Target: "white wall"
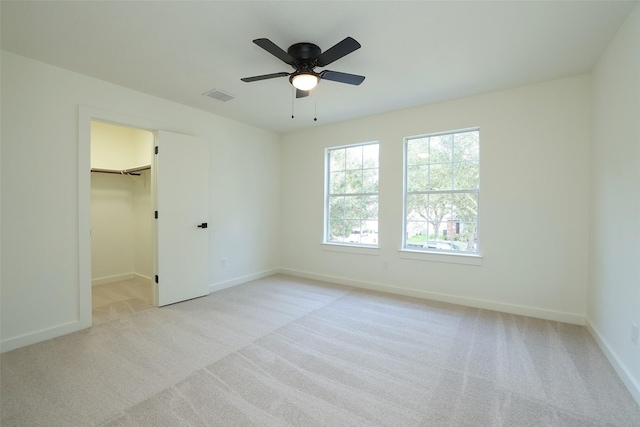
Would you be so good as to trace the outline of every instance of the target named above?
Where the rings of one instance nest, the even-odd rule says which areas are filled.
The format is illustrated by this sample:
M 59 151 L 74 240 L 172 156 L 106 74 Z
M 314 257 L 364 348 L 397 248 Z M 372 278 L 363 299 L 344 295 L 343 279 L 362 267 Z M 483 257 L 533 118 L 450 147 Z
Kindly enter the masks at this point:
M 141 171 L 139 176 L 132 176 L 96 173 L 91 174 L 91 277 L 93 285 L 129 278 L 135 275 L 149 279 L 153 278 L 153 211 L 151 193 L 150 171 Z
M 94 285 L 116 280 L 122 280 L 124 276 L 134 274 L 134 191 L 136 183 L 132 181 L 140 177 L 133 178 L 128 176 L 95 173 L 91 175 L 91 278 Z M 152 234 L 147 239 L 152 239 Z
M 591 172 L 592 183 L 591 200 L 590 281 L 588 297 L 588 320 L 589 324 L 612 363 L 640 404 L 640 347 L 631 343 L 631 323 L 640 326 L 640 101 L 640 5 L 637 5 L 599 61 L 593 72 L 593 134 Z
M 93 121 L 91 125 L 91 168 L 123 170 L 147 165 L 151 164 L 154 139 L 153 133 L 146 130 L 137 129 Z
M 590 135 L 590 100 L 588 76 L 575 77 L 374 116 L 284 135 L 282 146 L 282 267 L 290 273 L 372 288 L 582 324 L 586 311 L 588 220 L 588 151 Z M 482 266 L 404 258 L 400 252 L 402 221 L 403 137 L 471 127 L 480 126 L 481 182 L 480 222 Z M 379 250 L 336 252 L 321 244 L 323 233 L 323 202 L 324 148 L 374 140 L 380 141 L 380 175 Z M 389 267 L 383 270 L 385 260 Z
M 154 277 L 154 245 L 153 247 L 154 220 L 152 215 L 153 209 L 151 190 L 151 171 L 147 170 L 141 172 L 140 176 L 134 178 L 133 195 L 133 231 L 132 235 L 133 257 L 133 273 L 140 276 L 150 279 Z
M 271 272 L 278 267 L 279 229 L 279 139 L 276 134 L 32 60 L 3 51 L 1 55 L 2 167 L 2 289 L 0 337 L 3 351 L 79 329 L 79 292 L 82 286 L 90 286 L 79 279 L 79 166 L 79 106 L 86 106 L 146 120 L 157 125 L 158 129 L 198 136 L 209 140 L 211 149 L 210 245 L 211 249 L 210 280 L 213 289 Z M 221 269 L 219 259 L 222 255 L 228 258 L 228 268 Z

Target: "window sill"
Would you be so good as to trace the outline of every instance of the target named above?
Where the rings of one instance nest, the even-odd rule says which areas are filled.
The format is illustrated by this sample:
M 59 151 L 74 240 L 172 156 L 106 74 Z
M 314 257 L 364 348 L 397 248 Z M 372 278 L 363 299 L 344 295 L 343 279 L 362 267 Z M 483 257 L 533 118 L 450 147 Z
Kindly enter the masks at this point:
M 380 251 L 379 247 L 375 246 L 365 246 L 345 244 L 335 243 L 321 243 L 322 250 L 336 252 L 376 256 L 380 256 Z
M 416 251 L 401 249 L 399 252 L 399 257 L 403 259 L 407 259 L 423 261 L 451 263 L 458 264 L 480 266 L 482 265 L 482 256 L 473 254 L 435 253 L 437 252 Z

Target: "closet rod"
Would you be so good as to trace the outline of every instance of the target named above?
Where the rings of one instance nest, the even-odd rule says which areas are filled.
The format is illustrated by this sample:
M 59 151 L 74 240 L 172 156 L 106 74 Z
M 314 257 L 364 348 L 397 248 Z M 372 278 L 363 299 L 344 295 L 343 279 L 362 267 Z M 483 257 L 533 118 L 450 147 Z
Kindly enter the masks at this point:
M 128 169 L 118 170 L 111 169 L 93 168 L 92 167 L 91 172 L 102 173 L 116 174 L 123 175 L 132 175 L 141 176 L 138 172 L 151 169 L 151 165 L 145 165 L 147 166 L 142 166 Z

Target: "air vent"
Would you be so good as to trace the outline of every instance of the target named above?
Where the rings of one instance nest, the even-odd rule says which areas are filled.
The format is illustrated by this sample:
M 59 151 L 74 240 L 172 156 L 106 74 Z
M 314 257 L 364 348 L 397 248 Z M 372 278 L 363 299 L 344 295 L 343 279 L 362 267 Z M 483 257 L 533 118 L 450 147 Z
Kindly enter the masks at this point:
M 235 96 L 218 89 L 213 89 L 203 94 L 204 95 L 218 100 L 224 102 L 226 102 L 235 98 Z

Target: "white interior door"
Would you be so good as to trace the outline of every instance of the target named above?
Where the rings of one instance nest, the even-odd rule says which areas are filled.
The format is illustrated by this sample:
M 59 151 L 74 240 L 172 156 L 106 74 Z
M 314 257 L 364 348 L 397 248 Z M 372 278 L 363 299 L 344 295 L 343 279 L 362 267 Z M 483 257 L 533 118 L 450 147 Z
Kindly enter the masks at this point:
M 161 131 L 157 135 L 156 173 L 157 247 L 158 305 L 162 306 L 202 296 L 208 294 L 209 282 L 209 229 L 207 225 L 209 213 L 209 148 L 206 141 L 190 136 Z

